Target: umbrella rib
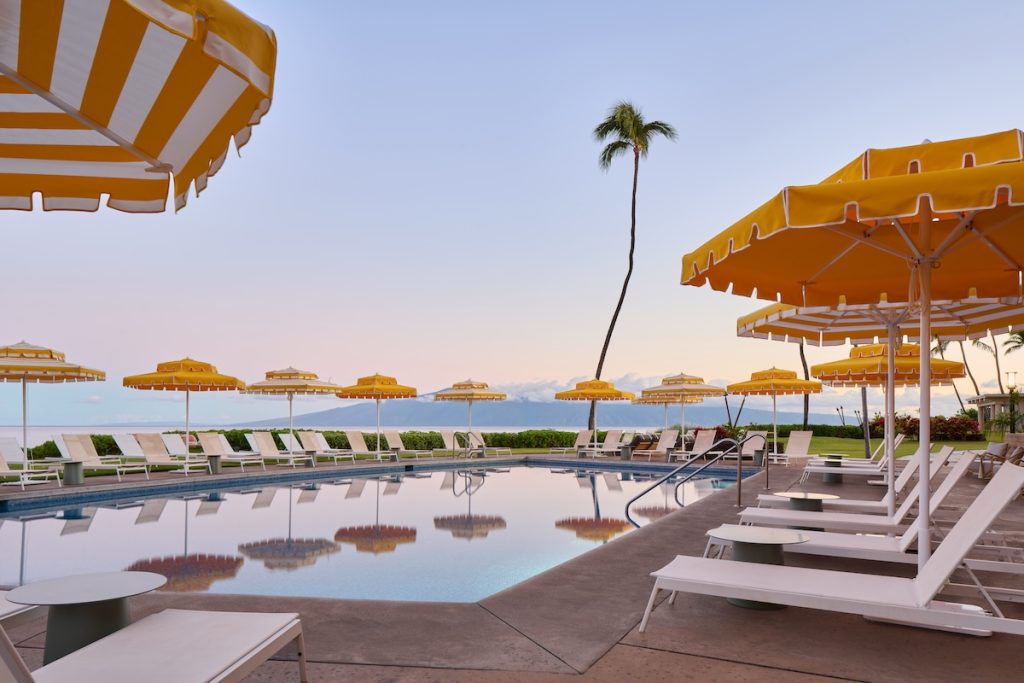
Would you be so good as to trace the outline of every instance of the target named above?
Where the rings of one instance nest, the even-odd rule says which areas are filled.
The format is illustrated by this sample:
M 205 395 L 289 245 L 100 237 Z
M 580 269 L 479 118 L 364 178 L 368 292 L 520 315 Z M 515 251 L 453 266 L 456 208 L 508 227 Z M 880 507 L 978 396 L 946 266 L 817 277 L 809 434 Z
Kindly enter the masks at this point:
M 990 241 L 986 241 L 986 236 L 982 228 L 976 225 L 972 225 L 969 230 L 965 231 L 965 238 L 973 235 L 982 241 L 1005 260 L 1007 260 L 1016 270 L 1020 267 L 1007 256 L 999 251 Z M 946 246 L 946 248 L 938 255 L 947 256 L 971 244 L 971 239 L 964 239 L 957 243 Z M 992 233 L 1008 224 L 1016 219 L 1016 216 L 1009 216 L 1000 221 L 996 222 L 984 229 L 987 233 Z
M 0 62 L 0 73 L 24 88 L 58 108 L 73 119 L 100 134 L 140 159 L 150 164 L 153 168 L 147 170 L 155 172 L 173 172 L 172 167 L 146 153 L 122 137 L 83 114 L 79 111 L 51 93 L 38 87 L 30 81 L 23 78 L 15 71 Z
M 892 218 L 892 224 L 897 232 L 914 253 L 916 259 L 921 260 L 923 259 L 923 255 L 917 246 L 910 237 L 902 223 L 898 218 Z
M 841 251 L 840 253 L 831 260 L 804 282 L 805 285 L 812 284 L 831 267 L 841 260 L 851 251 L 857 246 L 857 242 L 854 242 Z
M 942 242 L 933 252 L 933 256 L 937 258 L 941 257 L 949 247 L 953 245 L 956 241 L 965 236 L 970 230 L 977 211 L 965 214 Z
M 828 226 L 826 229 L 840 235 L 893 256 L 906 261 L 912 261 L 911 256 L 896 249 L 872 240 L 866 236 L 857 234 L 838 226 Z

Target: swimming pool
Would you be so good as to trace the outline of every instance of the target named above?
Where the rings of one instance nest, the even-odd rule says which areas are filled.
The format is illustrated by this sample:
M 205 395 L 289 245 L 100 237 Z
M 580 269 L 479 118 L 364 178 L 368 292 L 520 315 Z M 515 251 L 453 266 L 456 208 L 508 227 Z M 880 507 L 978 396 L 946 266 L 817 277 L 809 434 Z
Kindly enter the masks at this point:
M 170 578 L 165 590 L 259 595 L 464 602 L 475 602 L 633 530 L 622 515 L 625 503 L 660 474 L 635 471 L 514 466 L 431 471 L 381 477 L 270 485 L 250 490 L 222 491 L 187 497 L 155 498 L 0 519 L 0 585 L 10 586 L 72 574 L 133 568 L 161 572 Z M 668 485 L 661 486 L 632 509 L 639 522 L 648 523 L 678 509 Z M 684 483 L 681 494 L 686 505 L 733 483 L 726 473 Z

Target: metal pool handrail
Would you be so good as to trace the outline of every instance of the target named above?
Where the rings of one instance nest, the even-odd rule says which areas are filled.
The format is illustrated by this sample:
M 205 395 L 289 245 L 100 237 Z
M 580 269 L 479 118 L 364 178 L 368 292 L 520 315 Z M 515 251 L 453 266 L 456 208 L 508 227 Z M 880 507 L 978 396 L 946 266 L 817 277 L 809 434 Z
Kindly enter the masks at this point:
M 723 439 L 715 443 L 704 452 L 692 456 L 678 467 L 662 477 L 628 501 L 625 507 L 625 515 L 628 521 L 636 527 L 640 526 L 633 518 L 630 513 L 630 508 L 632 504 L 684 470 L 698 459 L 714 453 L 713 457 L 697 469 L 687 474 L 677 482 L 674 491 L 674 497 L 678 505 L 684 505 L 679 499 L 679 490 L 681 486 L 706 469 L 734 451 L 737 453 L 737 475 L 736 479 L 737 497 L 737 507 L 742 506 L 742 446 L 749 441 L 756 438 L 763 439 L 767 451 L 767 438 L 760 434 L 754 434 L 739 441 L 729 438 Z M 719 448 L 725 444 L 724 450 Z

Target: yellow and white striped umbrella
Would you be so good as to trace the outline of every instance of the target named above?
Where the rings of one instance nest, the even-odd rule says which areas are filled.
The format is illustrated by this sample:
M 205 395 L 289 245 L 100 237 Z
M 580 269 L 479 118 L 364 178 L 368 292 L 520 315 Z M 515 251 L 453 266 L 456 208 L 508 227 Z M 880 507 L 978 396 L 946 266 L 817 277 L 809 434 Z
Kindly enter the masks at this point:
M 41 193 L 44 210 L 96 210 L 104 193 L 109 207 L 138 214 L 165 210 L 169 179 L 173 176 L 175 209 L 183 208 L 191 185 L 199 194 L 224 162 L 232 137 L 238 149 L 248 142 L 252 128 L 270 108 L 277 47 L 273 31 L 222 0 L 0 0 L 0 209 L 32 210 L 32 193 Z
M 702 403 L 705 397 L 718 396 L 724 396 L 727 391 L 723 388 L 706 384 L 703 378 L 682 373 L 671 376 L 665 377 L 660 385 L 642 390 L 641 396 L 632 402 L 636 404 L 660 404 L 665 406 L 665 427 L 668 428 L 667 413 L 668 404 L 680 404 L 680 428 L 684 438 L 686 433 L 685 404 Z
M 28 453 L 27 426 L 27 382 L 54 383 L 89 381 L 105 381 L 105 372 L 81 366 L 67 362 L 63 352 L 22 342 L 0 347 L 0 381 L 21 383 L 22 393 L 22 445 Z
M 474 402 L 483 401 L 503 401 L 507 399 L 507 393 L 490 389 L 487 383 L 469 379 L 454 383 L 451 387 L 435 392 L 434 401 L 459 401 L 467 403 L 467 450 L 469 446 L 469 434 L 472 430 L 472 408 Z
M 241 393 L 277 396 L 285 396 L 289 403 L 289 430 L 290 438 L 288 450 L 291 454 L 295 441 L 293 423 L 293 399 L 295 395 L 315 395 L 336 394 L 342 387 L 319 379 L 315 373 L 290 367 L 284 369 L 265 372 L 266 380 L 249 384 Z

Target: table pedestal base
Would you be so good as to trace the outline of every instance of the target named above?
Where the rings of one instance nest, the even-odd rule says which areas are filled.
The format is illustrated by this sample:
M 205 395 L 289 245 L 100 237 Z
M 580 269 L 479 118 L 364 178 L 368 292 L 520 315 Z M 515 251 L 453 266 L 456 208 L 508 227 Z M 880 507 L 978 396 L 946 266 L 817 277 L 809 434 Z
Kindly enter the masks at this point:
M 63 464 L 64 478 L 64 484 L 69 485 L 80 485 L 84 483 L 84 466 L 82 462 L 74 461 Z
M 824 484 L 839 484 L 843 483 L 843 476 L 840 472 L 835 474 L 822 474 L 822 480 Z M 825 467 L 842 468 L 842 459 L 838 458 L 829 458 L 824 463 Z
M 784 559 L 782 545 L 733 542 L 732 547 L 732 560 L 736 561 L 767 564 L 784 565 Z M 732 598 L 727 598 L 729 603 L 743 608 L 761 610 L 772 610 L 785 609 L 785 605 Z
M 66 605 L 51 605 L 49 609 L 43 663 L 47 664 L 121 629 L 130 624 L 130 612 L 127 598 L 123 598 L 89 603 Z
M 804 511 L 823 512 L 823 504 L 821 499 L 808 499 L 790 498 L 790 505 L 791 509 Z M 821 528 L 795 526 L 790 528 L 797 530 L 820 531 L 825 530 Z

